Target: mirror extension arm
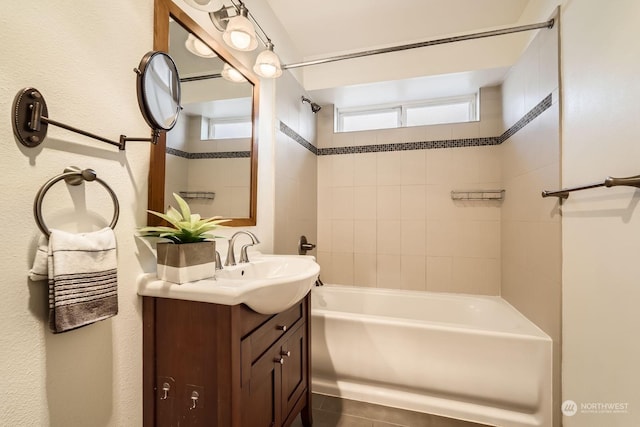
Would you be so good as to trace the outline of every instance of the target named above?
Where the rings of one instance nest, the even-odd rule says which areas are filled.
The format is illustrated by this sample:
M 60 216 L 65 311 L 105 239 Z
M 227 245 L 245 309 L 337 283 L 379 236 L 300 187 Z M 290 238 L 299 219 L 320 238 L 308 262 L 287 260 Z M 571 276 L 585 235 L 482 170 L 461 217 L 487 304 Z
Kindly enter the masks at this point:
M 129 141 L 146 141 L 156 144 L 161 131 L 170 131 L 176 123 L 181 108 L 180 103 L 180 85 L 178 73 L 173 59 L 165 53 L 157 51 L 151 51 L 144 55 L 138 68 L 133 70 L 137 75 L 137 91 L 139 107 L 145 120 L 152 129 L 150 138 L 131 138 L 124 135 L 120 135 L 119 141 L 114 141 L 77 128 L 54 120 L 48 117 L 48 111 L 46 103 L 40 91 L 31 87 L 24 88 L 15 96 L 12 109 L 13 114 L 12 121 L 14 134 L 21 144 L 31 148 L 40 145 L 46 136 L 49 124 L 116 146 L 121 150 L 125 150 L 125 144 Z
M 119 141 L 114 141 L 54 120 L 48 117 L 48 112 L 46 103 L 40 91 L 32 87 L 28 87 L 20 91 L 15 98 L 13 108 L 14 115 L 13 125 L 14 133 L 20 142 L 27 147 L 35 147 L 41 144 L 46 136 L 48 124 L 63 128 L 70 131 L 117 146 L 120 150 L 124 150 L 127 141 L 148 141 L 155 144 L 159 133 L 159 130 L 152 130 L 152 136 L 149 138 L 131 138 L 121 135 Z

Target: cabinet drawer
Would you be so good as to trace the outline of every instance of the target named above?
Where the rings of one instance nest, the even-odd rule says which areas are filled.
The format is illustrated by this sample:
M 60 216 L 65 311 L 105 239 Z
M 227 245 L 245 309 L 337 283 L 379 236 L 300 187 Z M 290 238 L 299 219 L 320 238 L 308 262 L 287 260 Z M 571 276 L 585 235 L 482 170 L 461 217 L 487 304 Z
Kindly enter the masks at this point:
M 269 347 L 279 339 L 288 331 L 292 330 L 295 325 L 303 319 L 305 308 L 304 304 L 300 302 L 289 309 L 276 315 L 270 319 L 243 340 L 241 345 L 242 369 L 244 371 L 246 367 L 250 367 Z

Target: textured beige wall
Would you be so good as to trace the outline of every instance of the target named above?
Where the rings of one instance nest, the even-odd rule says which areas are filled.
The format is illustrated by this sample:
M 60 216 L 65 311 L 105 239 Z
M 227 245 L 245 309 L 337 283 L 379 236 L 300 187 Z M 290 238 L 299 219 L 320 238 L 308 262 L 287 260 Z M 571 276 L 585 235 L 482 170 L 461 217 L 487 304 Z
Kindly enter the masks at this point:
M 563 207 L 563 400 L 570 399 L 578 404 L 578 414 L 563 419 L 565 427 L 633 426 L 640 425 L 640 366 L 640 341 L 638 337 L 640 289 L 638 278 L 640 274 L 640 212 L 638 208 L 638 190 L 631 188 L 596 189 L 572 194 Z M 640 85 L 638 81 L 640 54 L 636 43 L 639 33 L 640 3 L 634 0 L 620 0 L 614 4 L 596 0 L 566 1 L 562 17 L 563 128 L 562 177 L 564 186 L 580 185 L 601 180 L 607 176 L 631 176 L 639 173 L 640 146 L 637 139 L 640 134 Z M 618 403 L 626 409 L 616 414 L 583 412 L 581 404 Z
M 145 223 L 149 144 L 144 142 L 130 142 L 125 153 L 104 143 L 52 127 L 43 145 L 34 149 L 26 149 L 14 141 L 9 116 L 14 95 L 23 87 L 34 86 L 44 93 L 51 118 L 115 139 L 122 133 L 132 136 L 146 136 L 150 132 L 138 109 L 134 68 L 152 45 L 153 1 L 114 0 L 106 2 L 3 2 L 0 20 L 0 57 L 0 110 L 4 112 L 0 121 L 2 177 L 0 191 L 5 218 L 0 223 L 0 263 L 5 291 L 0 301 L 3 331 L 0 335 L 0 376 L 3 382 L 1 391 L 0 424 L 8 426 L 110 426 L 141 425 L 142 343 L 141 307 L 136 292 L 135 278 L 148 266 L 148 253 L 134 238 L 135 228 Z M 118 244 L 119 314 L 114 318 L 74 331 L 58 335 L 51 334 L 46 326 L 47 298 L 46 284 L 27 280 L 39 233 L 32 215 L 32 203 L 38 189 L 50 178 L 62 172 L 69 165 L 92 169 L 113 188 L 119 199 L 121 209 L 116 231 Z M 112 203 L 97 183 L 87 183 L 82 188 L 69 190 L 64 183 L 57 183 L 47 195 L 43 211 L 49 225 L 73 231 L 96 229 L 111 221 Z

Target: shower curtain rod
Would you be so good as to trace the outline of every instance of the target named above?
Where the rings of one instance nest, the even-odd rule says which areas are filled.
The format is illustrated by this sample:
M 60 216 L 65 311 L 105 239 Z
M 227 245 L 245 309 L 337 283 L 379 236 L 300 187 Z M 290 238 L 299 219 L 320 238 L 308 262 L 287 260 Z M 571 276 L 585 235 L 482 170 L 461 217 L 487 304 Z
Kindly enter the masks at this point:
M 314 60 L 296 63 L 283 65 L 281 69 L 291 69 L 356 58 L 400 51 L 461 41 L 490 37 L 545 28 L 551 29 L 554 25 L 554 19 L 545 22 L 482 32 L 445 38 L 422 42 L 414 43 L 358 52 Z

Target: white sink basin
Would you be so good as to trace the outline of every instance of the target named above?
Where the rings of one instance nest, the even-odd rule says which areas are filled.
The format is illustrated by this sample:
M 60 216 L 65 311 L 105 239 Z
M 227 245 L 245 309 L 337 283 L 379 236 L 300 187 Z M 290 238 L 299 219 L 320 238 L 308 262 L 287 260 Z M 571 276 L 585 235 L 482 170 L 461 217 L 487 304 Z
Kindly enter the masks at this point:
M 287 309 L 302 299 L 310 290 L 318 276 L 320 267 L 311 256 L 261 255 L 250 262 L 218 270 L 215 278 L 186 283 L 180 285 L 159 280 L 154 273 L 142 275 L 138 281 L 138 295 L 207 302 L 228 305 L 245 304 L 255 311 L 264 314 L 274 314 Z

